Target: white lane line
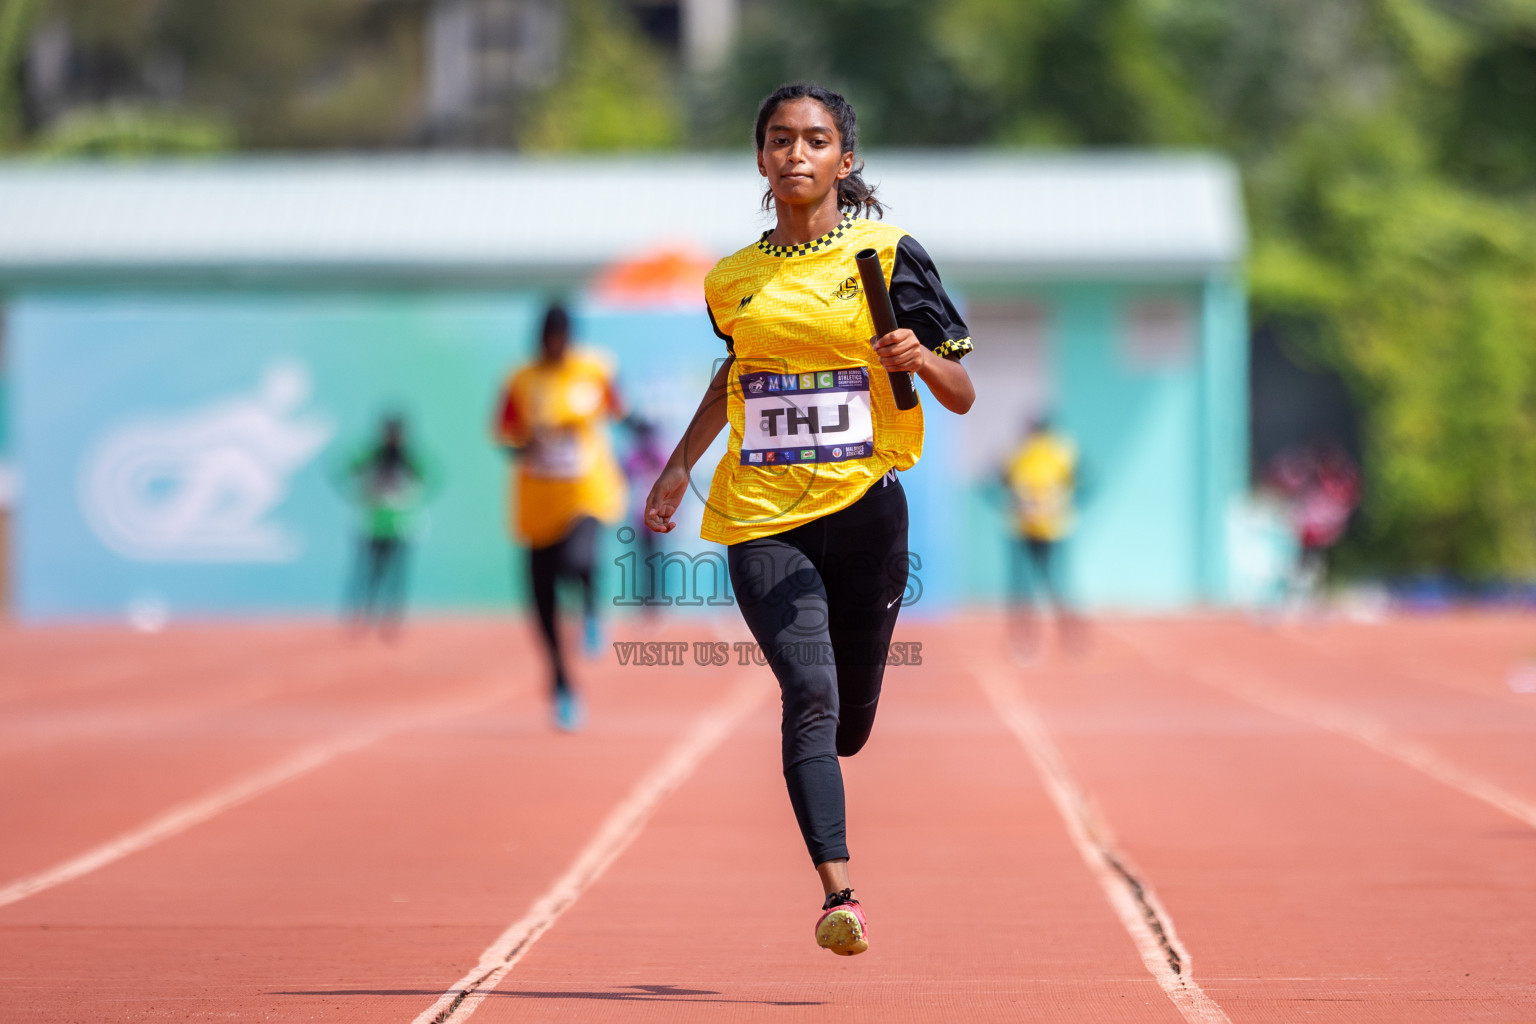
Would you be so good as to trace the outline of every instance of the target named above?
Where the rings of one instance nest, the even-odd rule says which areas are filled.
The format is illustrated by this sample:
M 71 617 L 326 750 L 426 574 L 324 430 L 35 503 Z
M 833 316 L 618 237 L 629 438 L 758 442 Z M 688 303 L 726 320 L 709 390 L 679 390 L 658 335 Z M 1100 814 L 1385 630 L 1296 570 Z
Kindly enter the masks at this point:
M 413 1024 L 458 1024 L 469 1017 L 549 928 L 580 898 L 640 833 L 661 801 L 689 777 L 700 762 L 729 735 L 769 690 L 759 678 L 740 682 L 727 697 L 703 716 L 634 787 L 610 813 L 565 872 L 530 907 L 524 916 L 509 926 L 482 954 L 477 966 L 446 991 L 433 1005 L 414 1018 Z
M 1182 675 L 1229 694 L 1263 710 L 1349 738 L 1507 814 L 1532 828 L 1536 828 L 1536 803 L 1448 759 L 1425 744 L 1393 732 L 1387 725 L 1365 714 L 1286 692 L 1253 681 L 1190 667 L 1174 667 L 1149 652 L 1139 642 L 1127 640 L 1128 645 L 1164 672 Z
M 362 749 L 406 729 L 478 712 L 512 695 L 505 682 L 480 687 L 457 699 L 385 717 L 368 725 L 303 748 L 273 764 L 203 796 L 175 806 L 135 828 L 52 867 L 14 881 L 0 888 L 0 908 L 79 878 L 168 839 L 343 756 Z
M 1171 917 L 1146 882 L 1127 869 L 1125 857 L 1116 851 L 1109 827 L 1095 811 L 1037 713 L 1016 686 L 1010 686 L 989 672 L 974 672 L 974 676 L 1002 719 L 1020 740 L 1081 857 L 1136 946 L 1146 968 L 1186 1020 L 1194 1024 L 1231 1024 L 1221 1007 L 1203 991 L 1193 978 L 1191 957 L 1175 933 Z
M 1374 668 L 1405 676 L 1410 679 L 1431 687 L 1442 693 L 1449 692 L 1497 701 L 1501 707 L 1519 706 L 1529 708 L 1531 703 L 1521 696 L 1522 692 L 1531 692 L 1519 685 L 1521 664 L 1511 665 L 1504 685 L 1491 692 L 1486 686 L 1470 679 L 1462 672 L 1452 675 L 1420 662 L 1408 663 L 1396 658 L 1390 667 L 1384 666 L 1384 661 L 1367 650 L 1366 655 L 1375 659 L 1373 663 Z M 1347 671 L 1351 668 L 1350 662 L 1316 636 L 1294 629 L 1274 630 L 1274 635 L 1283 641 L 1308 650 Z

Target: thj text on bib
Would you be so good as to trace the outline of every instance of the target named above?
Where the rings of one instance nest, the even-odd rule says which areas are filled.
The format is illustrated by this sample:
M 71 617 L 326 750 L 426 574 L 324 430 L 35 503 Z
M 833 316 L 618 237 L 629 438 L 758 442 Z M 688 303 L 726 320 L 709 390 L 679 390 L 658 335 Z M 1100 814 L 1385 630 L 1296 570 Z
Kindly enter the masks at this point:
M 738 377 L 745 408 L 741 464 L 774 465 L 789 463 L 837 462 L 871 457 L 874 449 L 868 370 L 864 366 L 802 373 L 753 372 Z

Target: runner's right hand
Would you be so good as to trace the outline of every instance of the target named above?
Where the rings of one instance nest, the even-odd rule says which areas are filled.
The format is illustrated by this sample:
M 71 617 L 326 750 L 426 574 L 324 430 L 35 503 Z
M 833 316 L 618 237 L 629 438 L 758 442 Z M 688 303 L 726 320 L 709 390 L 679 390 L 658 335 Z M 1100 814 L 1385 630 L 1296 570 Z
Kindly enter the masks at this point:
M 671 519 L 681 503 L 689 484 L 689 474 L 683 466 L 669 461 L 654 484 L 646 500 L 645 523 L 654 533 L 669 533 L 677 526 Z

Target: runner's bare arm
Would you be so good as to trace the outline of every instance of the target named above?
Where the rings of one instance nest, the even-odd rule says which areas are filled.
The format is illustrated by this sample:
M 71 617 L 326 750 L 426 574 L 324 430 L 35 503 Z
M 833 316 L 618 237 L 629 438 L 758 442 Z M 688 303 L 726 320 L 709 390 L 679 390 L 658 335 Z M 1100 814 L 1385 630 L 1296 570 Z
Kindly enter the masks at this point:
M 653 532 L 668 533 L 677 525 L 671 521 L 687 490 L 690 470 L 727 422 L 727 389 L 734 358 L 733 354 L 724 360 L 708 388 L 687 429 L 652 488 L 646 502 L 645 523 Z
M 509 385 L 502 392 L 498 405 L 498 410 L 492 422 L 492 434 L 496 443 L 509 457 L 524 454 L 524 447 L 530 443 L 527 429 L 521 417 L 513 390 Z
M 610 379 L 605 384 L 605 402 L 609 416 L 616 422 L 624 421 L 629 417 L 630 411 L 621 393 L 617 388 L 616 383 Z
M 911 330 L 901 328 L 872 340 L 883 367 L 888 371 L 915 371 L 927 385 L 934 396 L 945 408 L 958 414 L 966 414 L 975 400 L 974 388 L 967 372 L 958 360 L 938 356 L 923 345 Z

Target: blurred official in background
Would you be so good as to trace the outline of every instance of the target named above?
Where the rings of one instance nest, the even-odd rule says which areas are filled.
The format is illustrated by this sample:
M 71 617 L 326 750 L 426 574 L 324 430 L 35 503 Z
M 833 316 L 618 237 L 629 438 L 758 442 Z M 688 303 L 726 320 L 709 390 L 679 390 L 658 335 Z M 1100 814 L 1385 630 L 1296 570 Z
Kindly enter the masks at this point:
M 393 415 L 383 419 L 378 439 L 347 463 L 343 487 L 356 500 L 360 513 L 360 539 L 354 573 L 347 595 L 347 616 L 359 634 L 375 625 L 386 639 L 394 639 L 401 622 L 406 596 L 406 556 L 417 513 L 427 496 L 426 477 L 421 460 L 407 444 L 404 417 Z

